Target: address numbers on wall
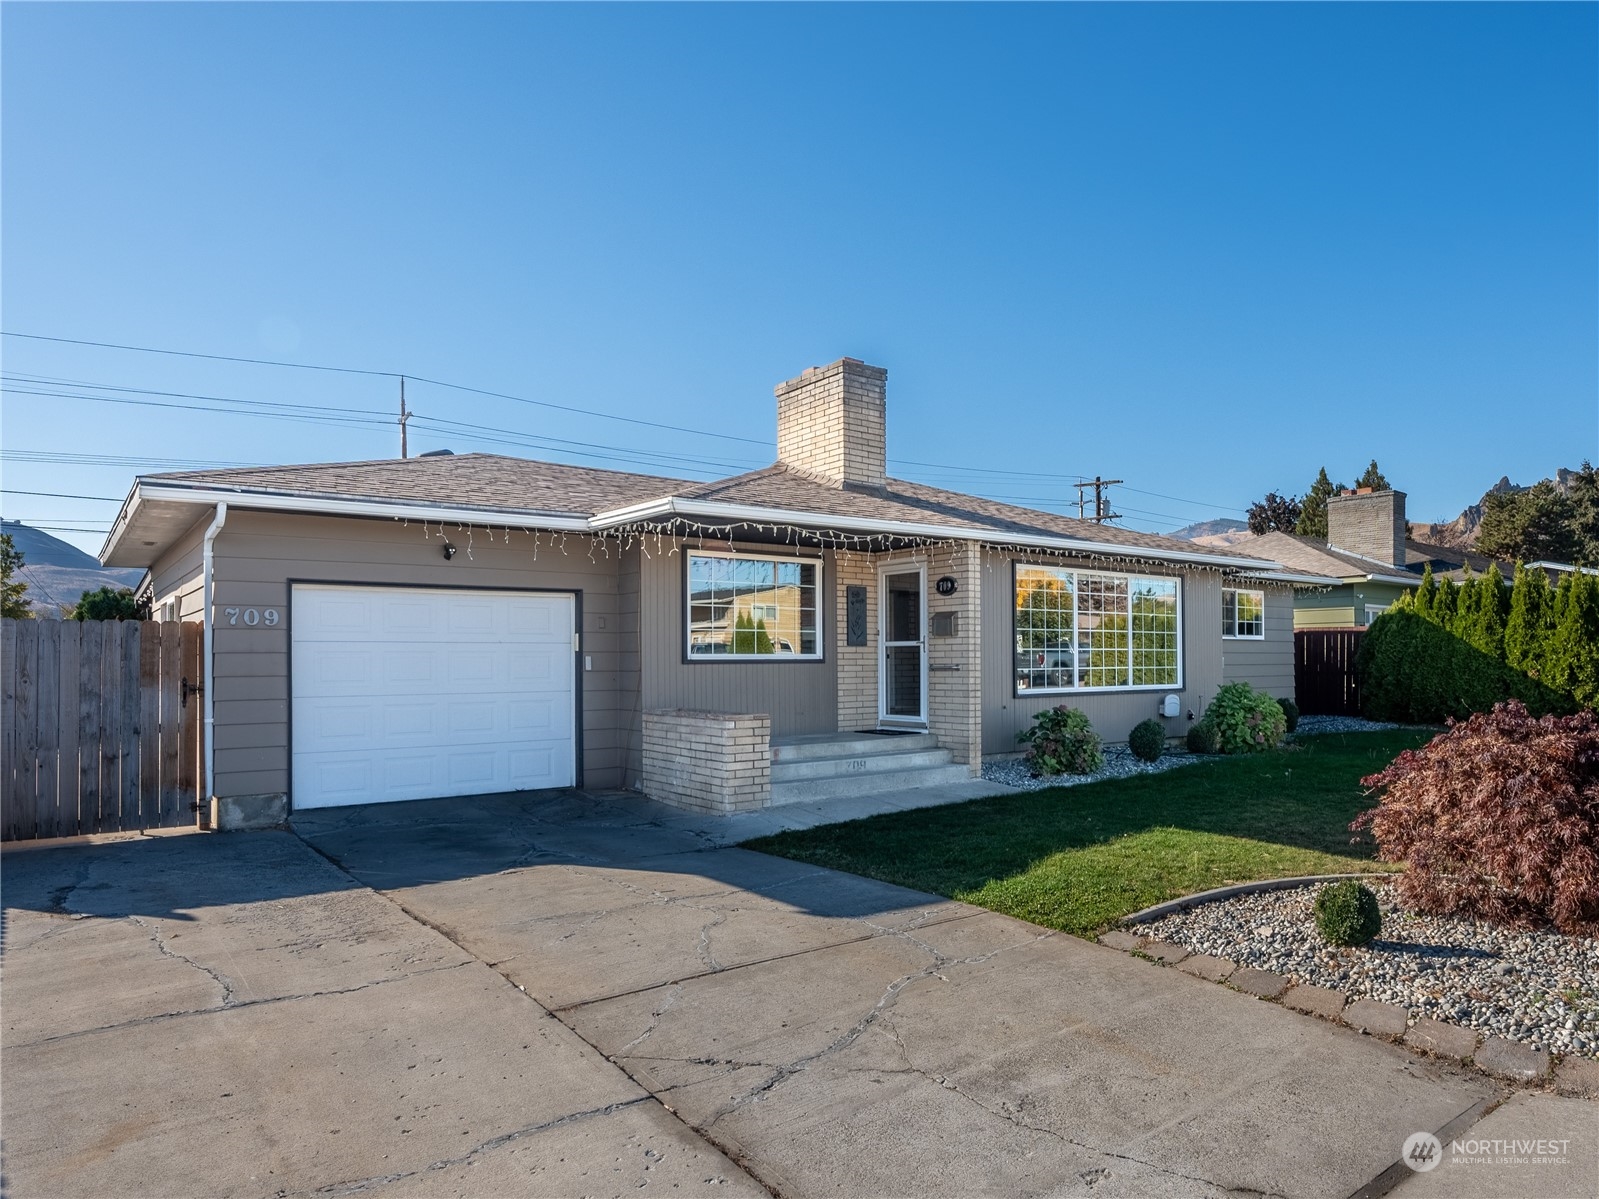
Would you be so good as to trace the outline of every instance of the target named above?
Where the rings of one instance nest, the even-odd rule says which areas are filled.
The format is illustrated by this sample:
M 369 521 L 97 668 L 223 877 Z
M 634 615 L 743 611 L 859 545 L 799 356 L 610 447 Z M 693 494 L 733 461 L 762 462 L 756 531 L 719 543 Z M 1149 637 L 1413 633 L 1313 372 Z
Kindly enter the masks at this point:
M 279 625 L 281 618 L 279 610 L 275 608 L 237 607 L 227 607 L 222 609 L 223 623 L 229 626 L 244 627 L 275 627 Z

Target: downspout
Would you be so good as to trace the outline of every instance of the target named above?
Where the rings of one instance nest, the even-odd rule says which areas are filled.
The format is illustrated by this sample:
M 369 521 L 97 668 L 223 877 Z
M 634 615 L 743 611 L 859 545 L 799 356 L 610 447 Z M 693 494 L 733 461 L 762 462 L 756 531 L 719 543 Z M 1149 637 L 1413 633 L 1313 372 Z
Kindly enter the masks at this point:
M 219 502 L 213 520 L 204 534 L 202 571 L 204 656 L 203 661 L 203 687 L 204 771 L 202 781 L 201 802 L 209 805 L 213 788 L 215 754 L 214 731 L 214 677 L 213 606 L 214 540 L 227 521 L 227 502 Z

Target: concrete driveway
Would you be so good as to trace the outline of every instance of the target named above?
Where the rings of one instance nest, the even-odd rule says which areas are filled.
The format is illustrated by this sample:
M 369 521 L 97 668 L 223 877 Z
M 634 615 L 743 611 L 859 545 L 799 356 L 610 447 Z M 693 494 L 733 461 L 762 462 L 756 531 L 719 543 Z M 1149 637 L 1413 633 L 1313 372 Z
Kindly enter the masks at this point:
M 538 799 L 456 800 L 304 815 L 293 833 L 148 838 L 101 846 L 8 853 L 5 860 L 4 1118 L 10 1195 L 436 1195 L 1211 1195 L 1351 1196 L 1394 1164 L 1407 1133 L 1464 1129 L 1503 1093 L 1488 1080 L 1108 949 L 939 898 L 720 845 L 712 824 L 672 816 L 632 798 L 568 794 Z

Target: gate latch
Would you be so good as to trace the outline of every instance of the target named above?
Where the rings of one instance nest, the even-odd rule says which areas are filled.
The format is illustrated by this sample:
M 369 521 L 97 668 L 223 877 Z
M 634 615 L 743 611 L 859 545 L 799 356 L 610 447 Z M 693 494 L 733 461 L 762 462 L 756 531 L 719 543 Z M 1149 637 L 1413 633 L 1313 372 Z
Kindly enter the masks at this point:
M 191 683 L 186 676 L 181 679 L 180 688 L 180 700 L 181 706 L 186 707 L 189 696 L 203 694 L 204 690 L 203 685 Z

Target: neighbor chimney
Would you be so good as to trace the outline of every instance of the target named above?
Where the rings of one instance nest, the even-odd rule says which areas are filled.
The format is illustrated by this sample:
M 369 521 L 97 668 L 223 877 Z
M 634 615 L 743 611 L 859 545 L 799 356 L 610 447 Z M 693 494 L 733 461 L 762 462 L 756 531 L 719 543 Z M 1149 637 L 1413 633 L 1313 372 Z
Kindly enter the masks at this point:
M 1393 490 L 1368 491 L 1330 496 L 1327 501 L 1328 543 L 1331 548 L 1375 560 L 1391 567 L 1404 567 L 1406 534 L 1405 493 Z
M 775 387 L 777 402 L 777 457 L 780 464 L 806 473 L 836 487 L 862 487 L 882 491 L 886 485 L 886 369 L 845 357 L 827 366 L 810 368 L 796 378 Z

